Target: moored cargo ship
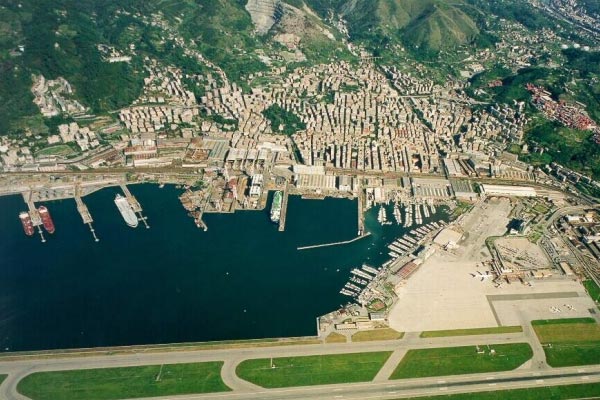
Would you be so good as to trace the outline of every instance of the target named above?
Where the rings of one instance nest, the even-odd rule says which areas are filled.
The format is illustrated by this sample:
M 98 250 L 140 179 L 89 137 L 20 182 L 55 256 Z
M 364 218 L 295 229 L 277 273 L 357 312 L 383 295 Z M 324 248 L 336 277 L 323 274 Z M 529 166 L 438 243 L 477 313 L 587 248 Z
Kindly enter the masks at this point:
M 38 208 L 38 212 L 42 221 L 42 223 L 46 231 L 51 234 L 55 232 L 55 227 L 49 211 L 45 206 L 41 206 Z
M 32 236 L 34 233 L 34 227 L 30 216 L 28 212 L 21 212 L 19 215 L 20 220 L 22 224 L 24 232 L 27 236 Z
M 270 217 L 272 222 L 277 223 L 279 222 L 281 214 L 282 205 L 282 201 L 283 195 L 282 191 L 276 191 L 274 195 L 271 210 Z
M 127 225 L 133 228 L 137 227 L 139 222 L 137 217 L 130 204 L 126 197 L 124 197 L 119 194 L 117 194 L 114 201 L 118 209 Z

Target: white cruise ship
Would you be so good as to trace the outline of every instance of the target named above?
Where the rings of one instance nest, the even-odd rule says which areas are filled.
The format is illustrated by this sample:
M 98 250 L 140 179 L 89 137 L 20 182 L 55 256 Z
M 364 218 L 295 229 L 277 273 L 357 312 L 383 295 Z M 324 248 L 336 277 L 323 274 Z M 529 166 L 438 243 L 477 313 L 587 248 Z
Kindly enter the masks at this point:
M 129 202 L 126 197 L 124 197 L 119 194 L 117 194 L 114 201 L 127 225 L 135 229 L 138 225 L 138 219 Z

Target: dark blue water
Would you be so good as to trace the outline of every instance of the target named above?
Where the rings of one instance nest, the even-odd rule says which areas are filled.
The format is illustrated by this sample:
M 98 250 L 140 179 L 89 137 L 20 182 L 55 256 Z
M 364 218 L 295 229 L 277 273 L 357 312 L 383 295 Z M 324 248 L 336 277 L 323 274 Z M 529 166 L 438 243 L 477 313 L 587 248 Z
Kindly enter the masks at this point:
M 346 240 L 357 236 L 357 201 L 341 199 L 302 200 L 298 197 L 289 197 L 286 232 L 278 232 L 277 226 L 269 221 L 268 210 L 206 215 L 207 232 L 197 229 L 178 201 L 179 190 L 168 186 L 162 189 L 154 185 L 139 185 L 129 187 L 143 206 L 152 229 L 126 227 L 113 202 L 117 189 L 105 189 L 84 198 L 95 220 L 94 225 L 101 242 L 95 243 L 87 226 L 82 223 L 73 200 L 44 203 L 51 211 L 57 230 L 42 244 L 37 234 L 31 238 L 24 235 L 17 214 L 26 207 L 20 196 L 0 197 L 0 348 L 7 351 L 88 347 L 311 335 L 316 333 L 315 318 L 349 301 L 339 291 L 349 277 L 349 270 L 365 262 L 377 265 L 388 259 L 385 245 L 403 232 L 402 228 L 394 226 L 379 227 L 374 220 L 376 209 L 367 214 L 367 228 L 374 234 L 369 238 L 344 246 L 298 251 L 298 246 Z

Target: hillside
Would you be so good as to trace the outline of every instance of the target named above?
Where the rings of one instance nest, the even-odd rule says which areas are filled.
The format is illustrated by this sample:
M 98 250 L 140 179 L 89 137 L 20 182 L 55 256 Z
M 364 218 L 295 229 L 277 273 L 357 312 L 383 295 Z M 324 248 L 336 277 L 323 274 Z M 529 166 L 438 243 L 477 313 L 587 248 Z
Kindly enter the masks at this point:
M 593 14 L 600 15 L 600 3 L 596 0 L 581 0 L 582 5 L 586 10 L 588 14 Z
M 403 42 L 408 46 L 416 49 L 421 48 L 427 51 L 437 51 L 454 47 L 470 43 L 476 39 L 480 32 L 474 21 L 464 12 L 457 7 L 448 5 L 438 1 L 431 1 L 419 15 L 412 18 L 405 27 L 401 28 Z
M 384 47 L 394 42 L 398 42 L 421 53 L 433 53 L 469 43 L 475 40 L 480 33 L 476 23 L 462 8 L 466 7 L 461 1 L 453 2 L 442 0 L 351 0 L 347 1 L 335 0 L 306 0 L 323 18 L 332 12 L 336 12 L 347 21 L 351 38 L 355 40 L 363 40 L 372 45 Z
M 107 0 L 89 1 L 67 0 L 23 0 L 19 4 L 12 2 L 0 7 L 0 133 L 45 130 L 42 120 L 29 118 L 39 113 L 31 95 L 32 75 L 41 75 L 48 79 L 65 78 L 73 87 L 73 96 L 92 113 L 104 113 L 128 105 L 139 95 L 145 73 L 146 57 L 181 68 L 186 74 L 198 74 L 218 68 L 231 80 L 241 84 L 247 75 L 268 70 L 270 66 L 302 62 L 311 64 L 351 58 L 337 30 L 329 26 L 300 0 L 251 0 Z M 110 52 L 116 52 L 129 58 L 128 62 L 106 62 Z M 199 86 L 194 84 L 188 87 L 199 95 Z

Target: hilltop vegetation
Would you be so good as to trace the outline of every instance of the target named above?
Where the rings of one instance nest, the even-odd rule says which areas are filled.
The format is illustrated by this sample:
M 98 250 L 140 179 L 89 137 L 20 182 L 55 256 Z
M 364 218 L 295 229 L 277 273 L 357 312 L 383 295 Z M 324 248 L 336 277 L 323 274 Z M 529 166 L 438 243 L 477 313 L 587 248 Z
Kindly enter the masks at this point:
M 591 14 L 600 14 L 600 3 L 596 0 L 580 0 L 580 2 L 590 15 Z
M 348 23 L 349 32 L 351 39 L 365 42 L 378 53 L 394 44 L 401 44 L 411 50 L 417 55 L 433 56 L 440 51 L 475 42 L 480 35 L 480 31 L 475 21 L 463 9 L 466 5 L 461 1 L 451 2 L 440 0 L 358 0 L 349 2 L 340 0 L 307 0 L 307 3 L 323 16 L 327 16 L 331 12 L 339 13 Z
M 74 88 L 73 96 L 94 114 L 105 114 L 129 105 L 141 94 L 148 60 L 157 60 L 161 65 L 181 68 L 184 74 L 183 84 L 199 98 L 204 95 L 204 86 L 194 80 L 194 76 L 209 73 L 219 82 L 221 69 L 230 81 L 238 83 L 244 90 L 250 90 L 247 78 L 252 74 L 257 82 L 267 82 L 271 77 L 259 74 L 275 67 L 286 67 L 288 72 L 297 66 L 357 59 L 348 49 L 347 41 L 359 44 L 374 55 L 384 57 L 377 62 L 401 65 L 423 60 L 421 74 L 438 82 L 447 80 L 449 74 L 456 76 L 466 64 L 480 62 L 467 57 L 475 55 L 473 48 L 491 47 L 500 37 L 494 21 L 504 20 L 518 23 L 532 32 L 561 24 L 526 2 L 514 0 L 287 0 L 276 7 L 275 23 L 266 34 L 257 34 L 245 0 L 22 0 L 18 2 L 2 2 L 0 9 L 0 134 L 19 133 L 29 129 L 42 136 L 57 129 L 53 120 L 41 118 L 31 92 L 33 73 L 49 79 L 64 77 Z M 586 104 L 591 117 L 600 122 L 600 53 L 570 49 L 558 54 L 554 67 L 546 60 L 526 60 L 529 66 L 520 69 L 497 60 L 497 66 L 484 65 L 485 71 L 472 78 L 466 93 L 486 102 L 513 104 L 530 99 L 524 85 L 530 82 L 546 87 L 556 99 L 575 100 Z M 584 164 L 584 159 L 599 160 L 589 137 L 548 124 L 532 126 L 527 136 L 528 141 L 548 149 L 542 158 L 530 154 L 531 161 L 541 163 L 554 159 L 563 164 L 598 174 L 597 167 Z M 264 112 L 275 131 L 290 135 L 305 128 L 297 115 L 271 107 Z M 110 63 L 98 47 L 99 43 L 131 56 L 131 61 Z M 598 8 L 597 2 L 586 0 L 584 4 L 590 12 Z M 492 80 L 502 81 L 500 86 L 488 87 Z M 338 24 L 340 19 L 344 22 L 349 36 Z M 333 102 L 332 91 L 322 101 Z M 340 91 L 351 91 L 353 87 L 343 86 Z M 535 112 L 528 104 L 526 112 Z M 582 141 L 571 141 L 576 136 Z
M 539 146 L 546 149 L 545 157 L 536 160 L 536 155 L 531 155 L 524 157 L 525 160 L 536 164 L 546 164 L 553 161 L 565 166 L 582 172 L 586 174 L 592 175 L 596 178 L 600 177 L 600 147 L 592 140 L 593 133 L 589 131 L 581 131 L 565 127 L 556 122 L 539 119 L 534 122 L 526 133 L 526 140 L 530 143 L 530 147 Z
M 263 115 L 270 121 L 273 132 L 280 132 L 286 135 L 291 135 L 306 128 L 305 124 L 301 120 L 297 115 L 292 112 L 286 110 L 277 104 L 274 104 L 263 111 Z
M 164 27 L 149 23 L 157 15 L 174 26 L 177 34 L 195 44 L 205 57 L 223 68 L 230 78 L 236 80 L 241 74 L 263 70 L 267 67 L 250 51 L 259 45 L 258 39 L 252 37 L 252 23 L 239 0 L 213 0 L 182 1 L 170 0 L 131 0 L 125 1 L 113 0 L 89 1 L 63 0 L 25 0 L 19 3 L 10 3 L 0 10 L 0 32 L 11 32 L 0 40 L 0 113 L 0 134 L 17 130 L 22 118 L 34 115 L 38 112 L 30 92 L 32 74 L 41 74 L 48 79 L 63 77 L 73 85 L 76 97 L 94 113 L 103 113 L 129 105 L 141 92 L 144 77 L 143 60 L 147 56 L 181 68 L 190 73 L 198 73 L 206 69 L 201 63 L 185 55 L 182 48 L 170 38 Z M 109 63 L 103 60 L 98 44 L 106 44 L 122 50 L 132 50 L 136 54 L 130 62 Z M 16 43 L 25 47 L 22 53 L 16 52 Z

